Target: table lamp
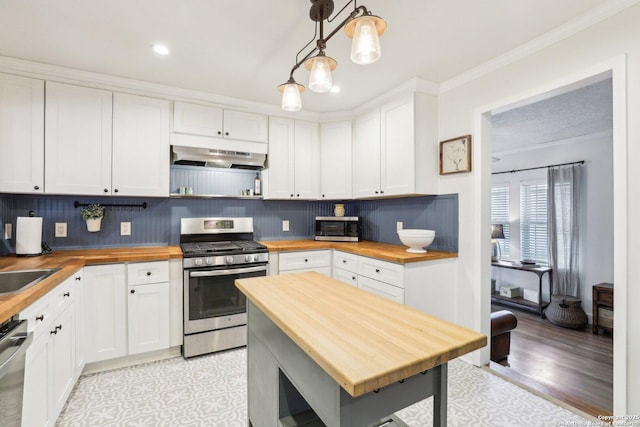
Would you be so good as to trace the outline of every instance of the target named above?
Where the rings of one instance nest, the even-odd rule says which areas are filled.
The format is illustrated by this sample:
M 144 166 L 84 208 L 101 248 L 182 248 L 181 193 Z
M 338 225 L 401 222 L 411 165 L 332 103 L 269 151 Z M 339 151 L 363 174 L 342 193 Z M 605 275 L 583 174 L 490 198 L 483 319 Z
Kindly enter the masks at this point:
M 503 228 L 503 224 L 492 224 L 491 238 L 492 243 L 491 256 L 491 261 L 494 262 L 500 261 L 501 257 L 501 251 L 498 239 L 505 239 Z

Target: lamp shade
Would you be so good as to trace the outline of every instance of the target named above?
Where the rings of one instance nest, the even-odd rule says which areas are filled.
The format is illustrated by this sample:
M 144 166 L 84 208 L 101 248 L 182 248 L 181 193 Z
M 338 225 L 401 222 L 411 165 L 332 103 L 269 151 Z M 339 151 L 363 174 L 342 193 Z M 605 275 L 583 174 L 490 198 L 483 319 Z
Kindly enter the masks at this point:
M 279 86 L 278 89 L 283 93 L 282 98 L 282 102 L 281 106 L 283 110 L 288 111 L 297 111 L 301 109 L 301 98 L 300 93 L 304 91 L 304 86 L 297 83 L 292 78 L 289 81 Z
M 323 52 L 305 61 L 305 67 L 310 70 L 309 83 L 309 89 L 318 93 L 324 93 L 329 91 L 333 85 L 332 76 L 332 71 L 337 67 L 337 62 L 332 58 L 325 56 Z
M 503 228 L 503 224 L 492 224 L 491 239 L 505 239 Z
M 386 25 L 381 18 L 371 15 L 366 15 L 355 19 L 346 25 L 345 31 L 349 37 L 353 37 L 351 52 L 351 59 L 354 63 L 364 65 L 370 64 L 376 62 L 381 56 L 381 49 L 379 40 L 379 36 L 385 31 Z

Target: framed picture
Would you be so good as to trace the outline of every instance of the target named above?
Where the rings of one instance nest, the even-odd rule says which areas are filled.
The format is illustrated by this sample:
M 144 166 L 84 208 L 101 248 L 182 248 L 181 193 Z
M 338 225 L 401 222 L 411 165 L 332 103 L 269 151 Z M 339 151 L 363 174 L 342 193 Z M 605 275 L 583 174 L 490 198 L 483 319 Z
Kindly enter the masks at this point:
M 471 170 L 471 135 L 467 135 L 460 137 L 451 139 L 440 142 L 440 160 L 439 164 L 440 168 L 440 175 L 453 174 L 453 173 L 470 172 Z

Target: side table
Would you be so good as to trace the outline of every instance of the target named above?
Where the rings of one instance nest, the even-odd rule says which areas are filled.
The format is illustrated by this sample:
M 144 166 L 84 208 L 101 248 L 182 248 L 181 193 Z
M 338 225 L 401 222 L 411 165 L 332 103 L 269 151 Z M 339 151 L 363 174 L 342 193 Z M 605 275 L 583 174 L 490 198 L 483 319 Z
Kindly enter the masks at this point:
M 614 298 L 614 293 L 613 284 L 609 283 L 602 283 L 592 286 L 592 330 L 593 334 L 598 334 L 599 329 L 613 333 L 613 320 Z

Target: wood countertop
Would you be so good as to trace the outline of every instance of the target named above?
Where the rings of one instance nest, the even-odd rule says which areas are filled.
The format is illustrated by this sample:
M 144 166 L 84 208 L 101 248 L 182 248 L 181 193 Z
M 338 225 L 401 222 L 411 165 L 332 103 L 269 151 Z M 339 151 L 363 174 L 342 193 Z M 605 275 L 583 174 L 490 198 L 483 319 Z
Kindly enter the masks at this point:
M 288 336 L 349 394 L 356 397 L 409 377 L 487 345 L 487 336 L 340 282 L 315 272 L 307 272 L 236 280 L 236 286 Z
M 457 258 L 458 254 L 454 252 L 449 252 L 427 249 L 426 253 L 420 254 L 410 253 L 406 252 L 406 246 L 366 241 L 354 242 L 329 242 L 310 240 L 280 240 L 278 241 L 261 241 L 260 243 L 266 246 L 270 252 L 278 252 L 311 250 L 334 249 L 354 254 L 402 264 L 415 262 L 428 261 L 450 258 Z
M 0 271 L 9 271 L 48 268 L 59 268 L 60 270 L 33 286 L 23 291 L 13 294 L 0 294 L 0 322 L 7 320 L 40 298 L 86 265 L 91 265 L 109 263 L 136 262 L 175 259 L 182 258 L 182 253 L 179 247 L 169 246 L 161 246 L 159 247 L 141 247 L 94 249 L 66 251 L 57 251 L 51 254 L 34 257 L 24 257 L 8 256 L 0 257 Z

